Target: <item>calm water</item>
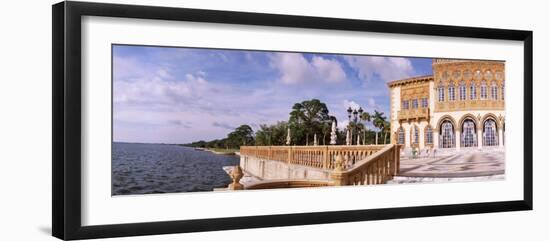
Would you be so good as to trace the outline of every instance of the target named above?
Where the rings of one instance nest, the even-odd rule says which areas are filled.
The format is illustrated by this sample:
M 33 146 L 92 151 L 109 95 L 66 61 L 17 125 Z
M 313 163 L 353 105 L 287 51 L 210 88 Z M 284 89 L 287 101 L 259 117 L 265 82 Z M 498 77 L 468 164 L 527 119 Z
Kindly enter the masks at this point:
M 163 193 L 207 191 L 212 191 L 214 188 L 225 187 L 230 183 L 230 177 L 222 170 L 222 166 L 237 165 L 239 162 L 239 156 L 219 155 L 204 151 L 198 151 L 192 148 L 184 147 L 173 145 L 151 144 L 117 143 L 113 143 L 112 158 L 112 195 Z

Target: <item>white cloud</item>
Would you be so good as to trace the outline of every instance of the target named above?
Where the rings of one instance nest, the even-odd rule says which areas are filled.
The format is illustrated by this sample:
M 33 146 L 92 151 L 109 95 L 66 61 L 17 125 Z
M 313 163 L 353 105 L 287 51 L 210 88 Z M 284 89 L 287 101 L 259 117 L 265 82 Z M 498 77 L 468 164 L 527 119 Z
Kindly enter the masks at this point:
M 399 57 L 389 57 L 367 56 L 345 56 L 344 58 L 350 66 L 358 72 L 358 77 L 363 80 L 368 82 L 377 75 L 380 78 L 385 82 L 409 77 L 415 74 L 412 63 L 408 59 Z
M 312 60 L 312 64 L 317 71 L 319 77 L 329 82 L 341 82 L 346 80 L 346 75 L 341 66 L 339 62 L 335 60 L 326 59 L 321 57 L 315 56 Z
M 347 100 L 347 99 L 343 101 L 343 106 L 345 109 L 346 110 L 350 107 L 355 110 L 357 110 L 361 107 L 364 111 L 370 112 L 374 112 L 374 110 L 380 111 L 380 107 L 376 102 L 374 98 L 370 97 L 369 99 L 368 97 L 366 104 L 363 104 L 361 105 L 355 101 L 351 100 Z
M 175 105 L 193 102 L 199 102 L 210 93 L 215 92 L 219 87 L 210 83 L 205 79 L 206 73 L 202 71 L 195 73 L 190 73 L 178 78 L 172 74 L 172 69 L 166 66 L 158 65 L 148 65 L 132 58 L 122 57 L 114 57 L 113 104 L 139 104 L 143 108 L 149 108 L 153 105 L 164 109 L 171 108 Z M 208 104 L 204 99 L 203 103 Z
M 231 86 L 215 84 L 207 79 L 208 74 L 203 71 L 199 71 L 176 76 L 174 69 L 162 66 L 148 65 L 119 57 L 114 64 L 124 63 L 121 69 L 115 69 L 115 73 L 119 71 L 134 71 L 130 74 L 115 76 L 113 83 L 113 117 L 115 122 L 114 136 L 115 140 L 120 141 L 171 142 L 184 143 L 201 139 L 210 140 L 224 137 L 231 128 L 250 122 L 264 123 L 259 117 L 273 119 L 272 115 L 280 118 L 281 113 L 270 113 L 271 110 L 260 110 L 249 107 L 256 104 L 251 101 L 243 101 L 242 93 L 233 90 Z M 243 103 L 253 110 L 252 113 L 241 109 Z M 251 116 L 244 120 L 241 115 Z
M 344 100 L 344 108 L 347 109 L 350 107 L 353 109 L 359 109 L 361 106 L 356 102 L 352 100 L 351 101 L 349 100 Z
M 271 58 L 271 65 L 280 72 L 280 81 L 285 84 L 293 84 L 314 83 L 318 81 L 333 83 L 342 82 L 346 80 L 346 75 L 341 65 L 338 61 L 317 56 L 313 57 L 312 61 L 308 61 L 302 54 L 296 53 L 274 53 Z
M 374 98 L 370 97 L 368 100 L 368 106 L 371 107 L 375 107 L 377 106 Z

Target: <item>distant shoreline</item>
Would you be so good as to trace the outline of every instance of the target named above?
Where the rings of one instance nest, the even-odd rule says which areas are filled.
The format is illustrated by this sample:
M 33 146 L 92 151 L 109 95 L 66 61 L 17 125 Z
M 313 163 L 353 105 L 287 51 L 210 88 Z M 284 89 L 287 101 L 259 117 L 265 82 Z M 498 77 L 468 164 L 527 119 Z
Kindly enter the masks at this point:
M 112 141 L 113 144 L 117 143 L 120 144 L 144 144 L 161 145 L 179 145 L 181 144 L 173 143 L 155 143 L 139 142 L 133 142 L 117 141 Z
M 236 149 L 230 149 L 214 148 L 210 148 L 194 147 L 190 147 L 193 148 L 199 151 L 207 151 L 215 154 L 222 155 L 237 155 L 238 150 Z
M 114 141 L 111 143 L 128 144 L 141 144 L 162 145 L 173 145 L 182 147 L 191 148 L 198 151 L 207 151 L 215 154 L 222 155 L 238 155 L 239 149 L 234 149 L 214 148 L 210 148 L 196 147 L 188 146 L 184 144 L 180 144 L 162 143 L 152 143 L 132 142 L 124 142 Z

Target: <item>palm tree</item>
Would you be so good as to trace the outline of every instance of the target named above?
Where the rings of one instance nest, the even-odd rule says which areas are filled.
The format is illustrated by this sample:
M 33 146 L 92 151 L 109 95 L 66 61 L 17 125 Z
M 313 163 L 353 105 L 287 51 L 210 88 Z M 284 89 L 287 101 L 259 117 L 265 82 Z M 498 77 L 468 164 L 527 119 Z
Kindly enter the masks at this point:
M 371 115 L 366 111 L 361 114 L 360 119 L 363 121 L 370 122 L 371 120 Z M 368 143 L 366 141 L 366 132 L 367 126 L 365 123 L 363 132 L 364 134 L 364 138 L 363 142 L 364 144 Z
M 374 116 L 372 117 L 373 121 L 373 125 L 379 130 L 382 131 L 384 126 L 384 122 L 386 121 L 386 117 L 385 117 L 383 112 L 379 112 L 375 110 Z M 375 142 L 377 146 L 378 144 L 378 132 L 376 132 Z
M 390 129 L 390 123 L 388 121 L 384 121 L 384 127 L 383 125 L 384 135 L 384 144 L 387 144 L 387 134 L 389 133 Z

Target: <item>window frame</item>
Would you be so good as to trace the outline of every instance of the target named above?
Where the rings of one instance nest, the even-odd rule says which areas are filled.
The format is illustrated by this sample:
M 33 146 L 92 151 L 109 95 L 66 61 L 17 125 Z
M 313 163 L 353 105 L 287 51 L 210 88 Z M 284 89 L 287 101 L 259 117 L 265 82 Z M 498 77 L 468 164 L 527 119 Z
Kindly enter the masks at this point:
M 449 84 L 448 87 L 448 93 L 449 91 L 448 100 L 451 101 L 455 101 L 456 99 L 456 95 L 455 90 L 456 92 L 455 88 L 456 89 L 454 84 Z
M 481 82 L 480 87 L 480 99 L 484 100 L 488 99 L 487 86 L 487 84 L 485 80 Z
M 439 85 L 441 86 L 438 86 L 438 102 L 444 102 L 445 100 L 445 89 L 443 85 Z
M 477 100 L 477 85 L 473 81 L 470 85 L 470 92 L 469 97 L 470 95 L 470 100 Z
M 463 81 L 462 81 L 459 86 L 459 100 L 461 101 L 465 101 L 467 97 L 466 83 Z

